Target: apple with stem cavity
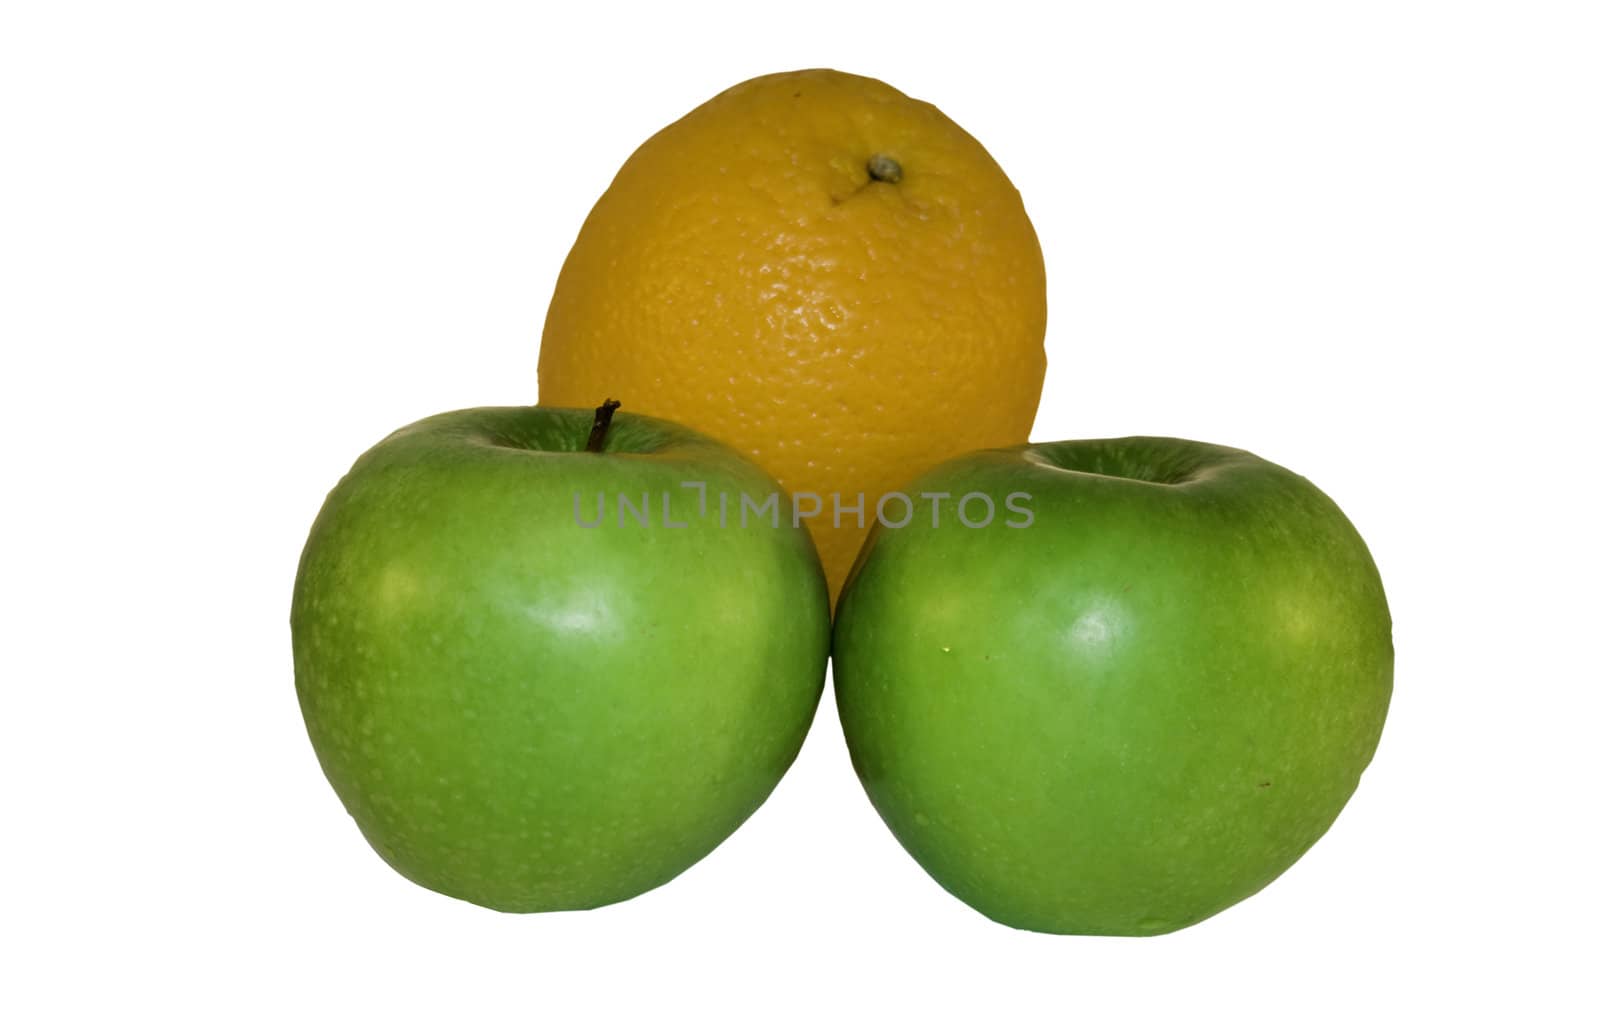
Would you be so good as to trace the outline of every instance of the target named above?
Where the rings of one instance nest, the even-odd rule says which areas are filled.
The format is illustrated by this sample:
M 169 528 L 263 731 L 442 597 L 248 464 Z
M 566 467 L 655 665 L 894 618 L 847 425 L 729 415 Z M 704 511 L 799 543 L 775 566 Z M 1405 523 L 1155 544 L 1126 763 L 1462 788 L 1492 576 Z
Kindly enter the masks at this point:
M 873 803 L 896 837 L 936 880 L 962 900 L 1004 924 L 1048 932 L 1144 935 L 1181 929 L 1249 896 L 1281 874 L 1325 832 L 1350 797 L 1378 742 L 1392 689 L 1391 619 L 1377 569 L 1358 533 L 1333 502 L 1306 479 L 1246 452 L 1176 439 L 1133 438 L 1052 443 L 973 453 L 934 468 L 905 491 L 916 512 L 875 527 L 840 598 L 834 637 L 835 692 L 854 765 Z
M 291 607 L 296 683 L 307 730 L 326 775 L 369 843 L 399 872 L 426 887 L 498 910 L 524 911 L 588 908 L 629 898 L 669 880 L 711 851 L 763 802 L 797 754 L 820 696 L 829 643 L 829 596 L 814 548 L 771 478 L 729 448 L 676 424 L 616 411 L 610 401 L 598 412 L 551 408 L 484 408 L 439 415 L 398 430 L 362 456 L 327 499 L 305 545 Z

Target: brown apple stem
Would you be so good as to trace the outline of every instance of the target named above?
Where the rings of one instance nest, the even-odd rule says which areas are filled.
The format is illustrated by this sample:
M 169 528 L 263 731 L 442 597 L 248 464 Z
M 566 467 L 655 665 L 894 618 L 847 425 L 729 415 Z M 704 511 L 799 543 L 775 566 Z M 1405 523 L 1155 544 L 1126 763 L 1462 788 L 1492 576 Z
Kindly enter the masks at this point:
M 594 411 L 594 421 L 585 446 L 585 451 L 597 453 L 602 452 L 612 419 L 616 411 L 621 405 L 620 401 L 608 398 Z

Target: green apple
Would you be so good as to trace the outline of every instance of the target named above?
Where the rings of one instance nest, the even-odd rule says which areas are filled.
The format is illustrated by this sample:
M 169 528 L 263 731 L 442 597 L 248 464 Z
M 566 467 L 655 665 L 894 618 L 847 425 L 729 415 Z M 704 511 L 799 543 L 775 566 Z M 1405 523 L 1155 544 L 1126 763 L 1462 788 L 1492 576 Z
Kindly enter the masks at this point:
M 496 909 L 519 912 L 587 908 L 624 900 L 668 881 L 711 851 L 763 802 L 797 754 L 820 697 L 829 643 L 829 597 L 815 550 L 772 480 L 736 452 L 680 426 L 644 416 L 545 408 L 484 408 L 439 415 L 399 430 L 365 453 L 328 497 L 310 533 L 298 571 L 291 614 L 296 683 L 307 730 L 328 779 L 372 847 L 401 874 L 433 890 Z
M 1324 833 L 1351 795 L 1376 748 L 1390 698 L 1393 663 L 1390 616 L 1377 570 L 1360 536 L 1332 501 L 1305 479 L 1244 451 L 1172 439 L 1131 438 L 1042 444 L 968 454 L 927 473 L 884 510 L 842 594 L 834 630 L 835 691 L 854 766 L 874 805 L 902 845 L 950 892 L 1001 924 L 1054 933 L 1149 935 L 1193 924 L 1256 892 L 1282 873 Z

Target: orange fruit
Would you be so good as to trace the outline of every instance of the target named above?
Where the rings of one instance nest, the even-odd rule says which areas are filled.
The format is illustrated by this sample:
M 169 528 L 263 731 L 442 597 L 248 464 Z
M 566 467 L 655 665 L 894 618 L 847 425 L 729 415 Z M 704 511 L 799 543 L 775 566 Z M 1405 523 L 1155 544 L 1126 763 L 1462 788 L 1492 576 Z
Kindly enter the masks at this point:
M 935 108 L 875 80 L 825 69 L 756 77 L 716 96 L 646 141 L 628 160 L 587 218 L 561 272 L 545 323 L 538 369 L 541 404 L 590 408 L 613 396 L 627 409 L 679 421 L 745 451 L 799 499 L 801 510 L 822 509 L 807 521 L 836 597 L 882 497 L 944 458 L 971 450 L 1027 441 L 1045 372 L 1046 279 L 1040 247 L 1017 191 L 983 146 Z M 898 522 L 904 504 L 889 500 L 883 514 Z

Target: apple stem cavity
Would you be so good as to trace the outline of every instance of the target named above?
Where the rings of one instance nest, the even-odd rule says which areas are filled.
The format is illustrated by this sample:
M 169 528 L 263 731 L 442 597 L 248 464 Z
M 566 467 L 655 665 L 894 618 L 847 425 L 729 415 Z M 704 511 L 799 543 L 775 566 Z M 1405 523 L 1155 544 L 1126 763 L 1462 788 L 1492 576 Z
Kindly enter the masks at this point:
M 614 414 L 621 405 L 619 400 L 608 398 L 594 411 L 594 420 L 585 447 L 586 452 L 599 453 L 603 451 L 605 442 Z
M 869 175 L 873 180 L 888 183 L 898 183 L 902 178 L 902 169 L 898 161 L 886 155 L 880 153 L 872 156 L 867 163 L 867 168 Z

